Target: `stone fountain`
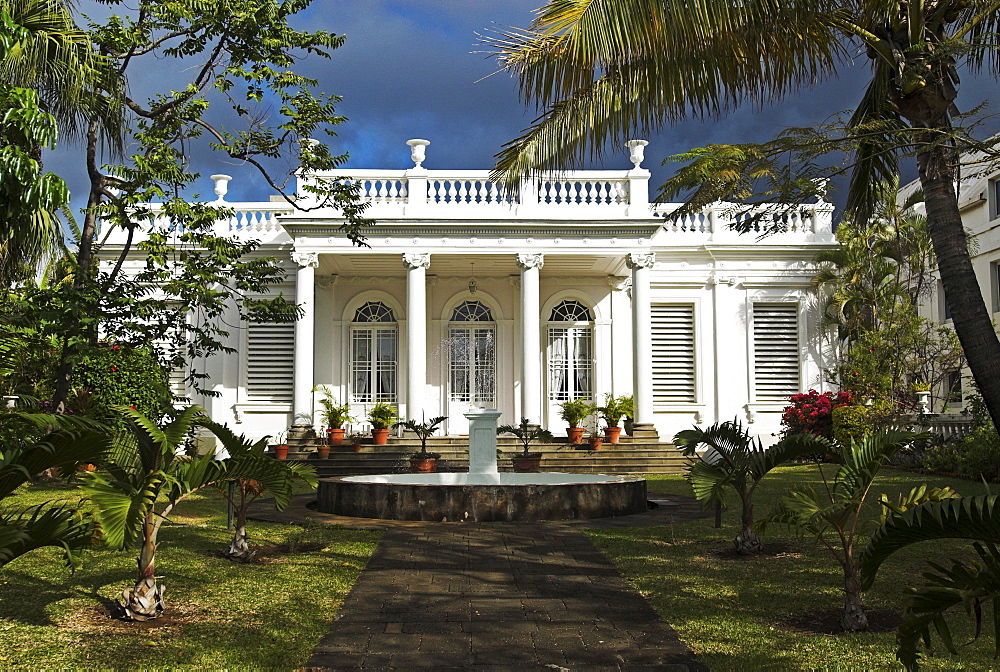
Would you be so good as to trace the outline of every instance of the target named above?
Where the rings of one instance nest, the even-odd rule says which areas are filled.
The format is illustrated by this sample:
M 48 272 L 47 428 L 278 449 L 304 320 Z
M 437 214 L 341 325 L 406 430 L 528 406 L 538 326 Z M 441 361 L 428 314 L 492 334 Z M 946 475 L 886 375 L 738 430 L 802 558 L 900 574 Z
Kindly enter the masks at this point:
M 318 493 L 318 509 L 323 512 L 347 516 L 396 520 L 479 522 L 589 519 L 642 513 L 647 510 L 646 481 L 639 477 L 596 474 L 544 473 L 499 473 L 497 461 L 496 427 L 500 412 L 492 408 L 464 414 L 469 420 L 469 471 L 465 473 L 385 474 L 320 479 Z

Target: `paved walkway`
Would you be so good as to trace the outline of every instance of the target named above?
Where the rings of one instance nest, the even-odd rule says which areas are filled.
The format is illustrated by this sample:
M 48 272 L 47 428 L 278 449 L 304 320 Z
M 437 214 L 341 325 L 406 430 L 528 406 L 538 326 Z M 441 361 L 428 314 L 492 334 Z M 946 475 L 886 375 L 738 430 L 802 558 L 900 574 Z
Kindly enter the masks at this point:
M 308 667 L 341 670 L 359 669 L 566 670 L 658 670 L 679 672 L 704 669 L 672 630 L 576 527 L 577 523 L 415 523 L 343 518 L 309 511 L 301 498 L 277 517 L 259 509 L 256 517 L 287 520 L 305 518 L 387 530 L 381 544 L 345 600 L 330 630 L 315 650 Z M 691 499 L 649 495 L 664 504 L 649 514 L 579 522 L 592 527 L 654 524 L 704 515 Z

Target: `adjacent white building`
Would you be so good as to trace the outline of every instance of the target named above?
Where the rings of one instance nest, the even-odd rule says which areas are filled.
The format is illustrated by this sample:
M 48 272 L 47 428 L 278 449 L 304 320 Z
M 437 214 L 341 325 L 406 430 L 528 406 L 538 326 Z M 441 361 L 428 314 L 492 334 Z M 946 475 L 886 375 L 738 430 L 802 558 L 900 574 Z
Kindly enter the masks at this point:
M 414 167 L 404 171 L 352 169 L 301 179 L 346 178 L 357 182 L 377 224 L 368 235 L 369 248 L 355 247 L 339 231 L 342 219 L 334 209 L 299 212 L 281 202 L 229 203 L 238 213 L 219 230 L 261 240 L 260 253 L 283 259 L 289 273 L 282 291 L 302 306 L 305 316 L 294 324 L 242 324 L 230 333 L 235 354 L 213 356 L 207 366 L 217 398 L 193 398 L 216 418 L 251 436 L 271 435 L 289 426 L 318 423 L 316 386 L 328 386 L 338 400 L 348 400 L 358 418 L 377 400 L 396 404 L 402 417 L 417 418 L 447 415 L 447 433 L 466 434 L 469 407 L 495 407 L 502 412 L 501 422 L 515 423 L 523 416 L 561 433 L 558 403 L 580 397 L 601 401 L 604 394 L 634 394 L 636 433 L 667 438 L 689 426 L 738 418 L 764 437 L 778 431 L 780 415 L 790 394 L 822 385 L 824 360 L 816 307 L 809 288 L 815 253 L 835 244 L 831 231 L 832 204 L 819 202 L 786 219 L 787 231 L 761 239 L 729 230 L 730 212 L 725 203 L 680 220 L 670 215 L 679 205 L 650 203 L 649 172 L 642 168 L 644 141 L 631 141 L 630 170 L 565 172 L 522 181 L 517 197 L 501 194 L 484 170 L 430 170 L 423 167 L 426 141 L 409 140 Z M 103 252 L 114 255 L 122 241 L 112 235 Z M 228 178 L 214 175 L 221 201 Z
M 961 179 L 957 184 L 959 210 L 966 230 L 971 240 L 969 248 L 978 283 L 988 310 L 992 313 L 995 324 L 1000 324 L 1000 165 L 981 154 L 971 153 L 962 156 Z M 920 308 L 921 316 L 947 325 L 951 325 L 951 313 L 944 296 L 943 288 L 939 276 L 934 291 Z M 970 391 L 969 371 L 953 371 L 947 384 L 951 393 L 944 411 L 958 411 L 964 407 L 962 391 Z M 916 179 L 900 189 L 898 200 L 901 203 L 921 186 Z M 914 208 L 921 214 L 926 214 L 922 203 Z M 942 396 L 949 396 L 943 390 Z

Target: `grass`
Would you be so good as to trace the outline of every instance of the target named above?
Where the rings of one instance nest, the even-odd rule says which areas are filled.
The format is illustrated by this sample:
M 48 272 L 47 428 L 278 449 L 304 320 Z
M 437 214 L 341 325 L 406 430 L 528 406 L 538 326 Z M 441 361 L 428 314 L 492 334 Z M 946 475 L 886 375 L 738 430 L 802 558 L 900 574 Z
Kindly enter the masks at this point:
M 723 528 L 714 529 L 714 517 L 664 526 L 587 530 L 594 543 L 645 596 L 706 665 L 715 670 L 900 669 L 895 659 L 895 631 L 906 587 L 919 585 L 921 573 L 929 569 L 925 562 L 972 555 L 969 543 L 958 541 L 926 542 L 899 553 L 883 567 L 874 587 L 863 595 L 877 631 L 853 634 L 839 633 L 835 624 L 843 605 L 841 569 L 830 553 L 811 539 L 799 538 L 784 528 L 772 527 L 762 536 L 770 551 L 761 556 L 741 557 L 732 552 L 732 541 L 739 529 L 739 508 L 733 500 L 723 515 Z M 878 494 L 903 492 L 929 479 L 934 486 L 949 485 L 965 495 L 983 494 L 982 486 L 973 482 L 924 476 L 885 469 L 870 494 L 868 508 L 872 521 L 877 515 Z M 795 484 L 808 483 L 818 489 L 822 487 L 815 465 L 780 468 L 765 478 L 755 496 L 755 512 L 758 518 L 769 512 L 779 496 Z M 951 657 L 943 647 L 923 661 L 927 669 L 994 669 L 992 638 L 988 631 L 980 640 L 960 650 L 960 657 Z M 649 491 L 690 495 L 689 485 L 679 476 L 649 476 Z M 950 621 L 957 624 L 956 644 L 972 639 L 972 619 L 957 613 Z
M 0 669 L 19 668 L 41 669 L 94 667 L 137 668 L 190 666 L 212 668 L 293 668 L 304 665 L 321 636 L 329 630 L 335 612 L 375 549 L 381 533 L 326 527 L 309 528 L 251 521 L 248 530 L 252 546 L 261 549 L 261 562 L 237 565 L 220 556 L 232 534 L 226 530 L 225 502 L 215 491 L 203 491 L 182 502 L 161 531 L 156 572 L 166 587 L 167 613 L 148 624 L 124 624 L 108 617 L 115 599 L 134 581 L 136 552 L 90 552 L 83 569 L 71 574 L 56 551 L 48 548 L 25 555 L 0 570 Z M 55 498 L 76 497 L 79 492 L 65 485 L 35 484 L 20 488 L 13 497 L 3 502 L 4 508 L 16 508 Z

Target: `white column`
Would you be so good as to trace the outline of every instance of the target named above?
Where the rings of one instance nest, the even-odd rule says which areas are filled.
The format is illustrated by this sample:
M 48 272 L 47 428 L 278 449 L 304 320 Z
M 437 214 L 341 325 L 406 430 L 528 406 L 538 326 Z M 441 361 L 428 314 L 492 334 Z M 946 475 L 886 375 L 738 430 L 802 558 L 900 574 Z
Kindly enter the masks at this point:
M 304 312 L 295 324 L 294 333 L 295 340 L 293 382 L 293 426 L 311 426 L 313 422 L 313 411 L 312 396 L 314 368 L 315 284 L 315 270 L 319 265 L 317 253 L 292 252 L 291 258 L 299 267 L 296 274 L 296 302 Z
M 517 263 L 521 271 L 520 286 L 520 309 L 522 360 L 521 383 L 521 415 L 534 423 L 540 424 L 542 420 L 541 393 L 542 387 L 540 330 L 539 273 L 544 261 L 542 254 L 517 254 Z
M 655 436 L 653 408 L 653 396 L 652 377 L 649 367 L 652 357 L 651 315 L 650 308 L 650 272 L 655 262 L 655 253 L 630 253 L 627 259 L 627 263 L 632 272 L 632 332 L 634 408 L 635 412 L 633 436 L 641 437 L 648 436 L 651 430 Z
M 426 361 L 427 357 L 426 340 L 426 270 L 430 264 L 430 255 L 426 253 L 405 253 L 403 257 L 403 263 L 407 270 L 407 384 L 406 419 L 422 421 L 425 414 L 424 399 L 426 384 Z

